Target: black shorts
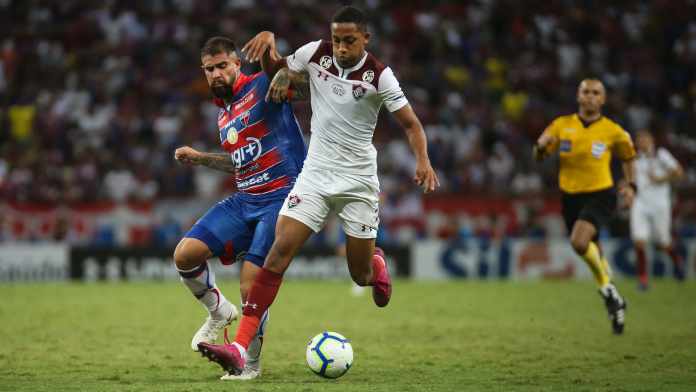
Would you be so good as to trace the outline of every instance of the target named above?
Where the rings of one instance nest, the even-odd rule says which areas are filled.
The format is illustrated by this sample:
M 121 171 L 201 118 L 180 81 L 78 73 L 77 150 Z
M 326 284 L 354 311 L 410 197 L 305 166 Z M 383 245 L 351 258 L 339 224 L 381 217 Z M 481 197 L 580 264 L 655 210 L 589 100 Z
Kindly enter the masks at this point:
M 571 233 L 574 223 L 579 219 L 591 222 L 595 227 L 598 233 L 601 226 L 606 227 L 616 211 L 617 205 L 616 194 L 614 188 L 610 188 L 603 190 L 594 192 L 573 194 L 562 192 L 562 213 L 569 234 Z

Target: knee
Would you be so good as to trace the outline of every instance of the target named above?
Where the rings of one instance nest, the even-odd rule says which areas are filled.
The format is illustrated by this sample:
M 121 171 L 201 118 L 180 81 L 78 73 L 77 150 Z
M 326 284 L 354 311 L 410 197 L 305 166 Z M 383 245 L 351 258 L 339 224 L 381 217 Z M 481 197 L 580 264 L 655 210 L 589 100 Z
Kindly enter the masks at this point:
M 174 252 L 173 259 L 177 269 L 182 270 L 189 270 L 194 268 L 200 265 L 207 260 L 205 254 L 199 254 L 195 252 L 189 247 L 185 243 L 181 242 L 176 248 Z
M 587 251 L 589 245 L 589 241 L 586 240 L 581 238 L 577 238 L 571 237 L 570 241 L 571 245 L 575 252 L 579 255 L 584 255 Z

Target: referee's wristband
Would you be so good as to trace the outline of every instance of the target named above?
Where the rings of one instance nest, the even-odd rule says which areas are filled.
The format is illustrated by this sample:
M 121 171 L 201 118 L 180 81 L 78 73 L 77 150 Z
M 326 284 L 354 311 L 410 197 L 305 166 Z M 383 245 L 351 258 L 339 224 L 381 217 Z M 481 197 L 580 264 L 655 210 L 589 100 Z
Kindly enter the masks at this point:
M 634 194 L 636 194 L 638 189 L 636 183 L 634 182 L 629 182 L 629 186 L 633 189 Z

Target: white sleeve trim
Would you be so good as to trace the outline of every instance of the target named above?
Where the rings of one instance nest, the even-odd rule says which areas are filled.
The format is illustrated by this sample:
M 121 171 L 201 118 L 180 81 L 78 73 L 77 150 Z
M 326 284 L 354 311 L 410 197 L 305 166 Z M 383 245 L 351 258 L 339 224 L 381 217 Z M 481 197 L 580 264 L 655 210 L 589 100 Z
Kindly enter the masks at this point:
M 378 93 L 387 109 L 391 112 L 397 111 L 409 103 L 399 84 L 399 83 L 390 67 L 386 67 L 381 74 L 378 83 Z
M 287 63 L 288 67 L 291 71 L 299 72 L 306 71 L 310 60 L 319 47 L 321 40 L 317 40 L 308 43 L 299 48 L 291 55 L 286 58 Z

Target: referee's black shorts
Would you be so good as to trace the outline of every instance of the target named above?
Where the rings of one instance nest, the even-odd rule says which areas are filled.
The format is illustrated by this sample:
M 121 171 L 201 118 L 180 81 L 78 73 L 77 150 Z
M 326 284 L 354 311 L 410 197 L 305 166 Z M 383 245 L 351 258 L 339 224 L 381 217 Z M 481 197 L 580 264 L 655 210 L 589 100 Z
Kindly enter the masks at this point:
M 571 233 L 574 223 L 579 219 L 591 222 L 599 233 L 600 227 L 606 227 L 616 211 L 617 205 L 616 194 L 613 187 L 607 189 L 593 192 L 583 193 L 574 193 L 574 194 L 562 192 L 562 214 L 569 234 Z

